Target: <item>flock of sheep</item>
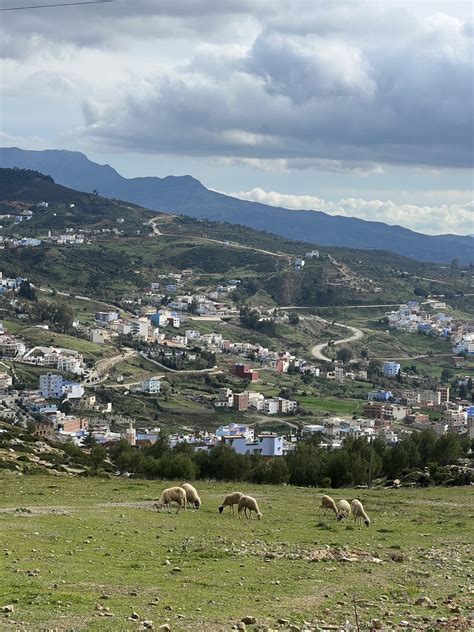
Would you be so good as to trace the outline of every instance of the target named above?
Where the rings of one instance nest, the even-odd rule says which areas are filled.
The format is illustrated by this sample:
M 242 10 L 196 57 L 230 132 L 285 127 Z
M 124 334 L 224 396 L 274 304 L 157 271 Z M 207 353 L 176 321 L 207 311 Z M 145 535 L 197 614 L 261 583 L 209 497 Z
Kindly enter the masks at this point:
M 364 509 L 363 505 L 358 499 L 354 499 L 350 504 L 347 500 L 341 499 L 337 504 L 333 498 L 327 495 L 323 495 L 321 504 L 321 508 L 325 511 L 332 511 L 336 516 L 336 520 L 341 521 L 347 519 L 352 515 L 356 524 L 360 525 L 365 524 L 365 526 L 369 527 L 371 523 L 370 519 Z
M 159 510 L 163 508 L 167 508 L 169 513 L 171 512 L 171 503 L 176 503 L 178 507 L 176 513 L 178 513 L 181 508 L 185 509 L 189 506 L 198 509 L 201 507 L 201 500 L 197 491 L 194 486 L 185 482 L 182 486 L 171 487 L 164 490 L 155 506 Z M 333 511 L 338 521 L 346 520 L 352 515 L 356 524 L 370 526 L 371 522 L 362 504 L 359 500 L 355 499 L 350 503 L 346 500 L 342 499 L 336 504 L 333 498 L 327 495 L 323 495 L 321 504 L 321 508 L 325 511 Z M 239 518 L 244 514 L 248 518 L 252 518 L 252 511 L 256 514 L 257 519 L 262 519 L 262 514 L 259 509 L 257 502 L 253 497 L 238 492 L 234 492 L 225 496 L 224 500 L 219 508 L 219 513 L 223 512 L 225 507 L 229 507 L 231 512 L 235 513 L 234 505 L 237 505 Z
M 163 491 L 158 501 L 154 506 L 159 510 L 163 508 L 167 508 L 169 513 L 171 512 L 171 503 L 176 503 L 178 507 L 176 513 L 178 513 L 181 508 L 185 509 L 189 506 L 199 509 L 201 506 L 201 500 L 197 491 L 191 484 L 186 483 L 181 486 L 168 488 Z M 262 515 L 259 509 L 257 502 L 253 497 L 245 495 L 239 492 L 234 492 L 226 496 L 222 504 L 219 508 L 219 514 L 223 511 L 226 506 L 230 506 L 231 512 L 235 514 L 234 505 L 238 505 L 238 512 L 240 518 L 243 512 L 247 518 L 251 517 L 252 512 L 255 512 L 257 519 L 261 519 Z

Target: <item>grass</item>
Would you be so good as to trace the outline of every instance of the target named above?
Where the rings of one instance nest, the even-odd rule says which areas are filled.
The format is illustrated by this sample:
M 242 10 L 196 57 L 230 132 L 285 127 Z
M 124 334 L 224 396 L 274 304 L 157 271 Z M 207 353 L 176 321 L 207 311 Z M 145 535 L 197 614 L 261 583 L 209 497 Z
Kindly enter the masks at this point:
M 247 521 L 225 513 L 220 516 L 216 510 L 224 494 L 236 485 L 198 484 L 204 504 L 200 512 L 156 513 L 151 503 L 168 483 L 148 481 L 64 478 L 42 476 L 20 477 L 3 473 L 0 479 L 3 492 L 0 503 L 0 529 L 3 553 L 0 568 L 0 605 L 13 604 L 14 612 L 0 623 L 1 629 L 136 630 L 140 622 L 128 620 L 133 611 L 158 626 L 168 621 L 173 631 L 202 630 L 227 630 L 244 616 L 254 616 L 258 623 L 275 627 L 280 616 L 301 627 L 303 620 L 341 625 L 347 620 L 355 626 L 353 598 L 357 599 L 360 630 L 367 630 L 372 618 L 380 618 L 388 630 L 396 628 L 401 620 L 411 620 L 416 629 L 424 629 L 422 616 L 433 622 L 438 616 L 451 616 L 445 600 L 451 595 L 461 611 L 457 618 L 467 613 L 468 599 L 465 582 L 470 556 L 471 489 L 385 490 L 358 491 L 373 521 L 371 529 L 355 529 L 323 515 L 318 508 L 320 494 L 316 489 L 237 486 L 257 497 L 264 519 Z M 343 546 L 379 558 L 380 562 L 307 561 L 313 551 Z M 413 605 L 419 596 L 427 596 L 435 603 L 433 610 Z M 355 496 L 352 490 L 333 492 L 336 498 Z M 401 556 L 401 563 L 389 560 L 393 552 Z M 100 616 L 106 607 L 114 617 Z M 20 508 L 33 513 L 14 511 Z
M 300 407 L 313 413 L 334 413 L 338 414 L 351 415 L 354 413 L 361 414 L 365 402 L 361 400 L 351 399 L 343 399 L 321 398 L 310 396 L 304 396 L 298 395 L 296 398 Z

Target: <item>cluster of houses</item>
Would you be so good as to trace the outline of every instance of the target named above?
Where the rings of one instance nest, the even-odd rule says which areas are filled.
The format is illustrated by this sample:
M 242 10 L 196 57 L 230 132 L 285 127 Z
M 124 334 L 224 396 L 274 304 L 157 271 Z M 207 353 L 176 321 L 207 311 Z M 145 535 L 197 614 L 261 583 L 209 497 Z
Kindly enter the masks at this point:
M 431 428 L 438 434 L 442 435 L 451 432 L 462 434 L 471 432 L 472 420 L 474 416 L 474 407 L 469 402 L 460 400 L 450 401 L 450 387 L 439 386 L 436 390 L 416 390 L 412 389 L 386 390 L 375 390 L 368 393 L 368 400 L 363 407 L 363 414 L 365 418 L 376 419 L 388 421 L 402 421 L 417 429 Z M 430 413 L 435 413 L 436 420 L 432 420 Z
M 405 304 L 401 304 L 397 310 L 385 313 L 385 318 L 390 328 L 394 328 L 398 330 L 410 333 L 430 333 L 447 338 L 451 335 L 452 330 L 453 318 L 442 312 L 431 313 L 423 309 L 419 302 L 415 301 L 410 301 Z M 430 302 L 429 304 L 432 310 L 447 308 L 445 302 Z
M 240 393 L 235 393 L 229 388 L 220 388 L 218 394 L 217 399 L 214 403 L 215 408 L 221 408 L 234 409 L 238 411 L 244 412 L 248 410 L 252 410 L 269 415 L 282 414 L 292 414 L 296 413 L 298 405 L 296 401 L 287 399 L 280 397 L 274 397 L 266 398 L 263 394 L 253 391 L 244 391 Z
M 167 308 L 176 312 L 204 317 L 228 317 L 237 316 L 238 312 L 230 296 L 238 287 L 242 281 L 235 279 L 230 279 L 221 285 L 215 287 L 204 293 L 180 293 L 180 284 L 182 280 L 191 274 L 193 270 L 183 270 L 182 273 L 172 273 L 157 275 L 160 281 L 152 282 L 150 286 L 144 289 L 144 303 L 152 305 L 162 304 L 164 300 L 168 300 Z
M 8 333 L 0 322 L 0 356 L 27 364 L 57 369 L 57 370 L 82 376 L 86 368 L 82 354 L 74 350 L 50 346 L 36 346 L 28 350 L 24 341 L 20 338 L 14 335 Z

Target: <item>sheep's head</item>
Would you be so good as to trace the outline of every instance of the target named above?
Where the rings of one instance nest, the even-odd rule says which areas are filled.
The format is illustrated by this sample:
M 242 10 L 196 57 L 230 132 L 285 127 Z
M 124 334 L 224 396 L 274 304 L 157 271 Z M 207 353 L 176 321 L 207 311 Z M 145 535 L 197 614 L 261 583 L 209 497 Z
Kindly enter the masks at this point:
M 367 517 L 364 521 L 365 526 L 368 527 L 370 526 L 371 522 L 369 518 Z
M 194 501 L 194 505 L 195 509 L 200 509 L 201 503 L 200 499 L 198 499 Z
M 259 512 L 257 512 L 257 519 L 260 520 L 263 516 L 263 514 Z
M 219 508 L 219 513 L 221 514 L 223 512 L 224 508 L 225 507 L 221 506 Z
M 337 521 L 341 521 L 345 519 L 346 518 L 346 514 L 345 513 L 340 511 L 339 513 L 338 511 L 336 518 L 337 516 Z
M 155 508 L 159 511 L 163 508 L 164 504 L 162 500 L 160 499 L 159 501 L 154 504 L 154 508 Z

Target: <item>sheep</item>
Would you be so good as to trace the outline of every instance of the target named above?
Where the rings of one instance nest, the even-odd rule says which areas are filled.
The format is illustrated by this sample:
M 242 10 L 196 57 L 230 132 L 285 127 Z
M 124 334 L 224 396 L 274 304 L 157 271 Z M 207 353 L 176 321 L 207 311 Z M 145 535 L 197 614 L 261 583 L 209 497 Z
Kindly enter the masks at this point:
M 259 509 L 258 505 L 255 499 L 249 496 L 243 495 L 240 499 L 238 505 L 238 509 L 239 517 L 241 517 L 240 513 L 244 512 L 246 517 L 250 518 L 253 510 L 255 512 L 258 520 L 262 519 L 262 514 Z M 247 514 L 247 510 L 250 512 Z
M 219 513 L 223 512 L 225 507 L 229 505 L 231 513 L 235 513 L 234 509 L 234 505 L 238 505 L 239 502 L 243 495 L 242 493 L 238 492 L 234 492 L 225 496 L 224 500 L 222 504 L 219 508 Z
M 351 506 L 350 506 L 348 501 L 344 499 L 341 499 L 337 504 L 337 519 L 338 521 L 342 521 L 346 519 L 350 516 L 351 512 Z
M 201 505 L 201 500 L 197 491 L 192 484 L 185 483 L 182 486 L 186 493 L 186 497 L 187 505 L 194 506 L 195 509 L 199 509 Z
M 363 523 L 368 527 L 370 526 L 371 522 L 367 514 L 366 513 L 362 504 L 358 499 L 354 499 L 351 503 L 351 511 L 354 518 L 355 523 L 360 525 Z
M 186 491 L 181 487 L 172 487 L 164 490 L 155 506 L 159 512 L 166 505 L 168 509 L 168 513 L 171 513 L 171 503 L 176 502 L 178 506 L 176 513 L 178 513 L 180 508 L 182 507 L 186 510 Z
M 338 512 L 336 504 L 333 498 L 327 495 L 323 495 L 322 497 L 321 504 L 321 509 L 323 509 L 326 513 L 328 509 L 329 510 L 334 512 L 336 516 Z

